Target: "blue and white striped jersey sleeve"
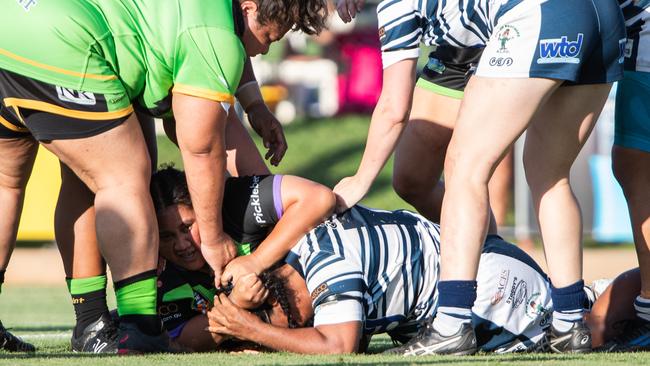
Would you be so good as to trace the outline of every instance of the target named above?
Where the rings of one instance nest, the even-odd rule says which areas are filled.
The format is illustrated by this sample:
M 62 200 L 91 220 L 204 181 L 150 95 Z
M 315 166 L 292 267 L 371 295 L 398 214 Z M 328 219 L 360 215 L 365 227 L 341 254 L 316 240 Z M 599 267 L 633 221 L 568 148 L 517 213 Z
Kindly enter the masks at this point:
M 382 60 L 384 69 L 400 61 L 419 57 L 419 45 L 422 38 L 423 32 L 422 24 L 423 20 L 419 12 L 413 5 L 413 1 L 399 0 L 384 0 L 377 6 L 377 12 L 382 55 Z
M 301 255 L 302 268 L 304 268 L 304 275 L 314 309 L 314 325 L 333 324 L 354 321 L 364 321 L 364 309 L 363 304 L 366 287 L 363 275 L 360 259 L 353 256 L 347 256 L 343 248 L 341 238 L 342 230 L 320 227 L 306 236 L 306 244 L 303 248 L 310 251 L 310 255 Z

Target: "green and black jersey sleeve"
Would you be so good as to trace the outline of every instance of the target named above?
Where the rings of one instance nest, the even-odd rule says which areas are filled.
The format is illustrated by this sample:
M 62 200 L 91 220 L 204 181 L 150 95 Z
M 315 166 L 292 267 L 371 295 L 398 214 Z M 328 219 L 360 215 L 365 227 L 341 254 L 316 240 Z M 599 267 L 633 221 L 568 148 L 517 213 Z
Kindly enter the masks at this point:
M 187 271 L 167 261 L 167 266 L 158 278 L 159 283 L 157 305 L 158 313 L 163 324 L 164 329 L 168 331 L 170 337 L 175 338 L 179 336 L 186 322 L 195 316 L 200 314 L 211 306 L 215 295 L 214 279 L 210 274 L 199 271 Z
M 282 216 L 283 210 L 281 195 L 282 175 L 235 177 L 227 179 L 224 192 L 223 211 L 223 217 L 224 231 L 230 235 L 234 241 L 241 244 L 240 249 L 240 254 L 247 254 L 262 242 L 272 228 Z

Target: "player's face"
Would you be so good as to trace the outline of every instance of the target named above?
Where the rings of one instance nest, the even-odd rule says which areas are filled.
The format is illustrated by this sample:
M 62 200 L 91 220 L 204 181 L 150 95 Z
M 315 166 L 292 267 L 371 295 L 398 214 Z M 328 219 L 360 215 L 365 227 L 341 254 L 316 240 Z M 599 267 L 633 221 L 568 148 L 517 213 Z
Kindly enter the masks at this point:
M 278 25 L 272 22 L 263 25 L 257 22 L 257 5 L 251 1 L 244 1 L 242 5 L 246 27 L 242 39 L 247 55 L 251 57 L 261 54 L 265 54 L 269 51 L 270 44 L 281 39 L 286 33 L 290 27 Z
M 180 204 L 167 207 L 158 214 L 158 220 L 160 240 L 159 252 L 162 257 L 171 262 L 188 270 L 200 270 L 207 264 L 202 254 L 193 237 L 197 237 L 198 228 L 195 224 L 196 219 L 193 209 L 187 205 Z

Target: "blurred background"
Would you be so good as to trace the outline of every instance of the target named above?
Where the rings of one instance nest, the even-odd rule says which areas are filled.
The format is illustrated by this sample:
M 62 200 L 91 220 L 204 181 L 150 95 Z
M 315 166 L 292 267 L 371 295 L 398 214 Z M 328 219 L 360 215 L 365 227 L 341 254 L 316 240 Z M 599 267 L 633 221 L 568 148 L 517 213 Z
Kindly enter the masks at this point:
M 335 15 L 331 18 L 329 30 L 314 38 L 300 33 L 290 33 L 280 42 L 273 44 L 269 53 L 252 61 L 266 101 L 284 125 L 289 149 L 280 166 L 271 170 L 275 173 L 292 174 L 306 177 L 332 187 L 342 178 L 355 173 L 364 148 L 371 113 L 381 90 L 381 59 L 377 34 L 375 9 L 377 1 L 369 1 L 364 10 L 352 23 L 345 24 Z M 611 174 L 610 152 L 613 141 L 613 98 L 609 100 L 595 130 L 573 169 L 572 184 L 582 208 L 585 238 L 585 279 L 610 277 L 636 265 L 626 204 L 621 190 Z M 24 211 L 19 230 L 19 245 L 7 273 L 7 283 L 63 283 L 64 277 L 60 260 L 53 244 L 53 212 L 60 182 L 58 162 L 51 154 L 41 151 L 29 184 Z M 518 143 L 514 150 L 514 158 L 504 163 L 495 187 L 491 187 L 492 203 L 502 235 L 523 247 L 543 263 L 543 254 L 539 248 L 540 238 L 521 164 L 522 145 Z M 362 204 L 385 209 L 411 208 L 394 193 L 392 186 L 392 160 L 387 165 Z M 180 168 L 182 164 L 177 148 L 164 136 L 159 128 L 159 163 L 173 162 Z M 428 54 L 427 50 L 422 50 L 423 62 Z M 252 133 L 261 150 L 259 138 Z

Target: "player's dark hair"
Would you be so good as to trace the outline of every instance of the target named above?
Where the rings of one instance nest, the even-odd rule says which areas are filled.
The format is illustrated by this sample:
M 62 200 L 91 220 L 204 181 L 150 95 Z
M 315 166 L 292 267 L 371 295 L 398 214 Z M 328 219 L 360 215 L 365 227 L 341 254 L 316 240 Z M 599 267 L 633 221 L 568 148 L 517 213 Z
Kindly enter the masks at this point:
M 177 204 L 183 204 L 191 207 L 192 204 L 187 184 L 186 177 L 184 172 L 174 168 L 173 164 L 163 164 L 159 170 L 153 174 L 150 186 L 150 191 L 156 212 L 159 212 L 170 206 Z
M 270 271 L 266 271 L 260 274 L 260 278 L 265 288 L 269 290 L 269 295 L 276 299 L 276 300 L 287 317 L 289 328 L 297 328 L 298 324 L 294 318 L 290 306 L 287 290 L 285 286 L 285 281 L 275 275 Z
M 325 27 L 325 23 L 328 13 L 327 0 L 254 0 L 258 5 L 258 15 L 257 20 L 260 24 L 264 25 L 270 22 L 281 25 L 292 25 L 292 30 L 299 30 L 310 35 L 320 33 Z

